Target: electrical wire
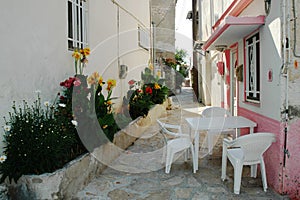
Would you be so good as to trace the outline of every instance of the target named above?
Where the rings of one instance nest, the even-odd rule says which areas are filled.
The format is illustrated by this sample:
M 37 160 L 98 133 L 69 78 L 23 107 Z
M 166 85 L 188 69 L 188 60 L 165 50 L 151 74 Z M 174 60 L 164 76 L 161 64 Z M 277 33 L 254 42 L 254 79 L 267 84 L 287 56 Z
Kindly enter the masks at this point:
M 132 17 L 142 26 L 146 29 L 147 29 L 147 26 L 134 15 L 134 14 L 127 10 L 114 0 L 111 0 L 112 4 L 113 3 L 121 9 Z

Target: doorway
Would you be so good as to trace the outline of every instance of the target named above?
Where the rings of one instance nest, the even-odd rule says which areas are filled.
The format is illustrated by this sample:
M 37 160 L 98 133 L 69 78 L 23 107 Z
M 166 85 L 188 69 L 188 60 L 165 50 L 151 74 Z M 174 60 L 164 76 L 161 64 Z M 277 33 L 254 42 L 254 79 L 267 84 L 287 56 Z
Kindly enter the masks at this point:
M 232 48 L 230 52 L 230 90 L 230 111 L 233 116 L 237 116 L 238 112 L 238 90 L 236 73 L 235 73 L 238 61 L 237 46 L 236 46 Z

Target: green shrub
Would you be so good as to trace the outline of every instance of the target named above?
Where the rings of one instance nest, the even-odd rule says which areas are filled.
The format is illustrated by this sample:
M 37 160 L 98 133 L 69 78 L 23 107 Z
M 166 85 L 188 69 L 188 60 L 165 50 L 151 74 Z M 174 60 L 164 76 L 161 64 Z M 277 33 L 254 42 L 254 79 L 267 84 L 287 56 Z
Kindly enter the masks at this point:
M 5 147 L 3 149 L 7 159 L 0 164 L 1 182 L 3 182 L 7 176 L 11 182 L 12 178 L 16 182 L 22 175 L 33 174 L 41 174 L 47 172 L 52 172 L 62 167 L 69 161 L 86 152 L 78 136 L 75 128 L 74 121 L 70 120 L 69 115 L 64 113 L 61 109 L 65 109 L 65 107 L 57 107 L 56 104 L 50 105 L 46 101 L 42 107 L 40 96 L 30 107 L 26 101 L 23 102 L 23 106 L 16 107 L 15 102 L 12 107 L 13 112 L 9 113 L 9 119 L 5 120 L 6 126 L 4 138 Z
M 144 85 L 140 86 L 140 83 L 133 80 L 132 79 L 129 83 L 131 89 L 127 92 L 127 98 L 123 98 L 123 103 L 125 106 L 128 105 L 129 112 L 130 116 L 133 120 L 139 117 L 140 116 L 145 117 L 148 113 L 152 106 L 156 104 L 161 104 L 164 102 L 167 97 L 169 90 L 167 87 L 160 84 L 156 82 L 152 83 L 142 84 Z

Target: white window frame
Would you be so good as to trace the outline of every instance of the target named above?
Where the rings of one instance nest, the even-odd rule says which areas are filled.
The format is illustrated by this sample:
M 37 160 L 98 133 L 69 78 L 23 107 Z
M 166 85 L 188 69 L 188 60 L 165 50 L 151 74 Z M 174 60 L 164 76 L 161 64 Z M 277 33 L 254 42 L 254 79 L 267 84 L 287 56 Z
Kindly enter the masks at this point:
M 260 102 L 260 96 L 261 98 L 260 91 L 260 47 L 259 32 L 258 32 L 245 39 L 245 62 L 246 80 L 245 86 L 246 100 L 247 102 L 258 103 Z
M 150 46 L 150 37 L 149 32 L 146 32 L 148 31 L 140 26 L 138 26 L 138 42 L 139 46 L 145 49 L 145 50 L 149 50 Z
M 67 10 L 68 14 L 68 49 L 71 50 L 78 49 L 82 49 L 88 46 L 88 40 L 87 36 L 88 26 L 88 9 L 86 0 L 68 0 Z

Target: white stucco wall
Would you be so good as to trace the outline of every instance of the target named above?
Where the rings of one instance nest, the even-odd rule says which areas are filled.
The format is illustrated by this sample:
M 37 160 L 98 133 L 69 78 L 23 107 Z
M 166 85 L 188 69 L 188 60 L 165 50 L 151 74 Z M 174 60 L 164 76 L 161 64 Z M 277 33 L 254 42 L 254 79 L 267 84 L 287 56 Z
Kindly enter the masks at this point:
M 8 111 L 11 111 L 12 101 L 16 101 L 18 106 L 23 99 L 27 101 L 31 104 L 36 97 L 35 90 L 41 90 L 42 101 L 53 101 L 60 88 L 59 84 L 61 80 L 68 77 L 73 71 L 73 66 L 70 65 L 72 59 L 70 54 L 67 49 L 67 32 L 66 1 L 57 0 L 45 1 L 37 1 L 33 0 L 23 1 L 13 0 L 4 2 L 0 8 L 0 19 L 1 23 L 0 30 L 0 42 L 2 45 L 0 57 L 1 74 L 0 83 L 1 90 L 0 99 L 1 108 L 0 112 L 1 118 L 1 126 L 4 125 L 2 116 L 8 116 Z M 0 150 L 4 146 L 0 143 Z M 1 137 L 4 131 L 1 129 Z
M 117 86 L 114 90 L 114 97 L 121 97 L 115 101 L 119 104 L 124 94 L 125 96 L 128 89 L 128 84 L 127 84 L 130 79 L 140 80 L 141 71 L 148 65 L 149 56 L 149 52 L 138 45 L 138 26 L 141 26 L 147 30 L 149 30 L 150 21 L 149 4 L 149 0 L 135 0 L 117 1 L 126 11 L 120 8 L 119 11 L 119 22 L 118 21 L 117 10 L 117 6 L 110 1 L 100 1 L 94 0 L 90 2 L 90 44 L 92 51 L 87 71 L 90 75 L 93 71 L 97 71 L 103 75 L 104 79 L 113 78 L 117 80 Z M 128 65 L 128 71 L 126 79 L 119 79 L 118 66 L 118 56 L 120 56 L 120 64 Z M 118 23 L 119 23 L 119 31 L 118 28 Z M 135 18 L 139 20 L 138 22 Z
M 74 70 L 72 52 L 68 51 L 67 44 L 67 1 L 60 0 L 42 1 L 30 0 L 24 1 L 12 0 L 1 3 L 0 12 L 0 42 L 2 46 L 0 57 L 1 74 L 0 75 L 0 85 L 1 89 L 0 100 L 1 107 L 0 114 L 1 118 L 0 122 L 1 126 L 5 125 L 2 116 L 8 116 L 8 113 L 11 109 L 12 101 L 16 101 L 18 106 L 23 99 L 27 101 L 31 104 L 36 96 L 35 91 L 40 89 L 41 93 L 42 101 L 52 101 L 61 89 L 59 83 L 70 76 L 74 75 Z M 94 70 L 104 74 L 104 78 L 114 78 L 118 79 L 118 69 L 116 63 L 109 65 L 117 60 L 117 7 L 110 1 L 88 0 L 89 8 L 89 33 L 88 37 L 91 50 L 89 61 L 85 74 L 90 75 Z M 126 36 L 126 40 L 121 39 L 120 46 L 122 49 L 120 54 L 126 54 L 121 64 L 127 64 L 130 70 L 138 66 L 147 64 L 149 57 L 149 53 L 138 46 L 138 37 L 137 32 L 138 22 L 126 13 L 120 10 L 120 32 L 128 31 L 131 33 Z M 149 25 L 149 5 L 147 0 L 124 0 L 119 3 L 145 24 Z M 119 80 L 117 80 L 118 87 L 115 91 L 115 96 L 120 96 L 121 89 Z M 138 70 L 133 72 L 139 77 L 140 73 Z M 4 147 L 0 141 L 0 151 Z M 0 136 L 4 135 L 1 128 Z M 124 89 L 128 90 L 127 84 Z
M 281 21 L 280 10 L 281 12 L 280 2 L 272 2 L 272 12 L 266 17 L 265 21 L 265 25 L 260 27 L 260 46 L 261 50 L 260 55 L 261 56 L 260 61 L 261 69 L 260 74 L 261 92 L 260 105 L 258 106 L 245 103 L 244 94 L 244 83 L 240 85 L 240 100 L 239 105 L 244 108 L 248 109 L 266 116 L 276 120 L 280 120 L 280 116 L 281 100 L 280 96 L 281 94 L 281 89 L 280 85 L 284 84 L 280 80 L 280 72 L 282 63 L 282 59 L 281 32 Z M 240 51 L 239 54 L 239 63 L 243 63 L 244 59 L 243 51 Z M 268 82 L 268 72 L 271 70 L 273 74 L 273 80 Z M 239 44 L 239 49 L 243 50 L 243 43 L 241 40 Z

